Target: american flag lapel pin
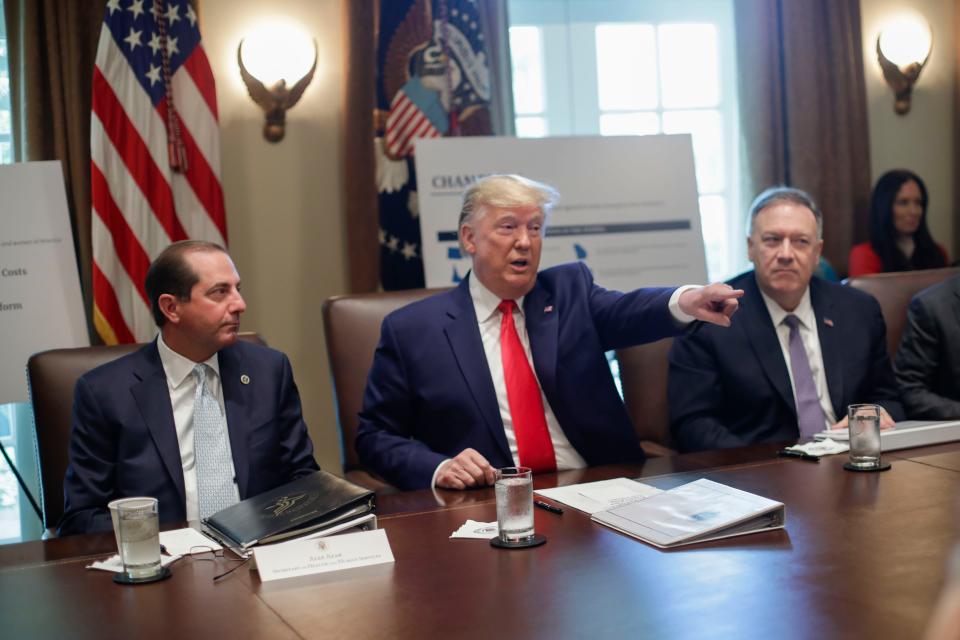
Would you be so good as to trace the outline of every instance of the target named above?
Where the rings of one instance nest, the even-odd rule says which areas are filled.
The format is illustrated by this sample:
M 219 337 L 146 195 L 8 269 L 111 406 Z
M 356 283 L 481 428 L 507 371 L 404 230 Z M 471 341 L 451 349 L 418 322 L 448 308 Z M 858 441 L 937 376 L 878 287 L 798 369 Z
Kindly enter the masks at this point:
M 549 305 L 544 308 L 544 313 L 549 313 L 553 312 L 554 308 L 554 306 L 553 305 Z
M 832 319 L 824 317 L 823 322 L 826 326 L 830 327 L 834 327 L 834 323 Z

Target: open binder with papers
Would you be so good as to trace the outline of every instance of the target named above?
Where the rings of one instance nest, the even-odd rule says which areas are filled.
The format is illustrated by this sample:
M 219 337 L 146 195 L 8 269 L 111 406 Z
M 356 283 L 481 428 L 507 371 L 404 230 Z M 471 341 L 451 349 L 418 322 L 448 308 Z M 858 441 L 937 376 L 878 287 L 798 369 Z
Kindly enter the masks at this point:
M 593 520 L 661 548 L 667 548 L 774 529 L 783 528 L 785 521 L 785 506 L 781 503 L 705 479 L 701 479 L 635 502 L 593 514 Z
M 376 520 L 374 516 L 375 496 L 373 492 L 322 470 L 282 486 L 240 502 L 214 514 L 202 522 L 205 531 L 230 548 L 244 550 L 258 544 L 265 544 L 309 533 L 320 534 L 337 532 L 358 526 L 376 528 Z

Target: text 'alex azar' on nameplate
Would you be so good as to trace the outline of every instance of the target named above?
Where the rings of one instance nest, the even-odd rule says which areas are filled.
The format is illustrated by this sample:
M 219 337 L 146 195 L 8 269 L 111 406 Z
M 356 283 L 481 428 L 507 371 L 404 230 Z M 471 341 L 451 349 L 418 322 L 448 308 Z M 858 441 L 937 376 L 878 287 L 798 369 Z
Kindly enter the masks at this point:
M 261 580 L 266 581 L 394 562 L 394 558 L 385 531 L 379 529 L 364 532 L 298 540 L 255 548 L 254 553 Z

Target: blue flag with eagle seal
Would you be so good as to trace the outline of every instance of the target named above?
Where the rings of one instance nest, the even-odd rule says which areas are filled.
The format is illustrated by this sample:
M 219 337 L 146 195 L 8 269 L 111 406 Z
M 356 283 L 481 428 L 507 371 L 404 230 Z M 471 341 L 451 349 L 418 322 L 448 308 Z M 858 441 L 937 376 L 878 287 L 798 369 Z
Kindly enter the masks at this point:
M 417 139 L 461 135 L 491 135 L 492 129 L 489 108 L 491 85 L 485 42 L 477 0 L 381 0 L 377 43 L 376 104 L 375 115 L 376 177 L 379 196 L 379 230 L 381 282 L 384 290 L 424 287 L 424 278 L 417 192 L 414 165 L 414 144 Z M 455 222 L 458 211 L 450 211 L 451 221 Z

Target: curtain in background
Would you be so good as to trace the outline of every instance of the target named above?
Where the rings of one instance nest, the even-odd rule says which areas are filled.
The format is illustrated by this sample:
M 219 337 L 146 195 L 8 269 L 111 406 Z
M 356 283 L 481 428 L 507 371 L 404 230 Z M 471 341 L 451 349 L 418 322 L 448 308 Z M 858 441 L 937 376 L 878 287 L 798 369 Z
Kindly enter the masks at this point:
M 90 336 L 96 336 L 90 323 L 92 255 L 90 229 L 90 113 L 93 65 L 105 6 L 104 0 L 4 0 L 4 6 L 7 29 L 12 117 L 12 130 L 16 161 L 60 160 L 62 165 Z
M 741 164 L 744 176 L 743 192 L 746 202 L 767 186 L 784 184 L 806 190 L 816 199 L 824 214 L 824 256 L 840 274 L 845 273 L 851 244 L 867 239 L 869 202 L 871 189 L 867 114 L 862 52 L 859 0 L 735 0 L 741 143 Z
M 415 261 L 403 253 L 413 245 L 413 239 L 381 231 L 381 206 L 415 216 L 416 198 L 411 199 L 413 168 L 404 156 L 388 160 L 384 154 L 378 159 L 376 147 L 362 142 L 371 140 L 375 132 L 384 130 L 387 124 L 390 102 L 409 79 L 409 67 L 405 65 L 381 65 L 381 76 L 376 75 L 378 65 L 388 58 L 386 49 L 377 53 L 378 41 L 393 41 L 390 34 L 400 34 L 396 40 L 398 48 L 409 39 L 412 51 L 421 44 L 420 31 L 425 29 L 426 41 L 431 37 L 430 11 L 438 15 L 460 7 L 456 0 L 423 0 L 385 5 L 375 0 L 357 0 L 345 4 L 345 55 L 346 59 L 344 125 L 344 165 L 350 290 L 356 292 L 376 290 L 382 283 L 388 289 L 422 285 L 418 232 Z M 512 116 L 505 0 L 479 3 L 480 28 L 486 46 L 492 96 L 483 111 L 462 109 L 446 131 L 469 135 L 505 134 L 512 131 Z M 378 195 L 378 182 L 390 181 L 384 176 L 391 170 L 396 171 L 397 190 Z M 418 224 L 416 218 L 407 221 L 408 231 Z M 379 33 L 384 20 L 389 32 Z M 391 10 L 381 16 L 381 5 Z
M 378 210 L 374 148 L 370 142 L 373 130 L 373 106 L 375 102 L 375 17 L 377 0 L 351 0 L 344 3 L 344 67 L 347 71 L 344 75 L 343 136 L 343 164 L 348 265 L 348 284 L 350 292 L 370 292 L 379 289 L 379 271 Z

